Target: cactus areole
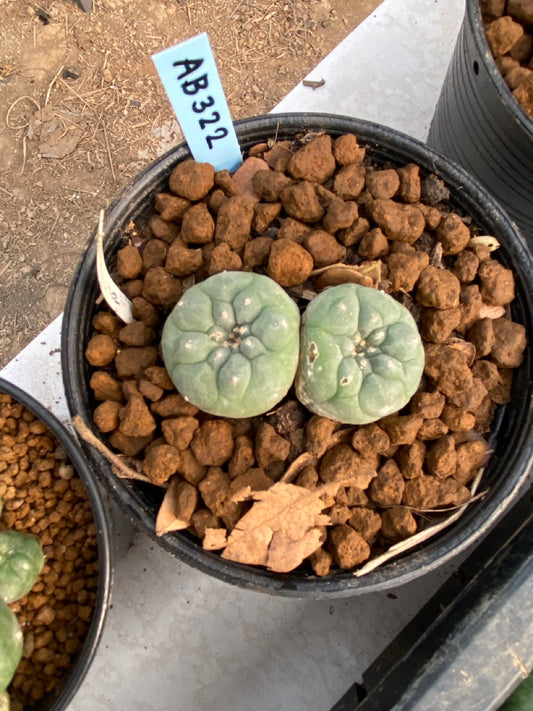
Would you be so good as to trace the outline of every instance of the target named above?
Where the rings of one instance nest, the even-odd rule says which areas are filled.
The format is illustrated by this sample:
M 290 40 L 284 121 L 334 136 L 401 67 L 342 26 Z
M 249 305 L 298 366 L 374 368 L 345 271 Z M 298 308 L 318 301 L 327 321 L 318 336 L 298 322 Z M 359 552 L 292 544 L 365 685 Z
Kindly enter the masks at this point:
M 363 424 L 375 421 L 402 408 L 418 388 L 424 366 L 424 349 L 415 321 L 407 309 L 389 295 L 372 288 L 347 283 L 327 289 L 312 300 L 302 318 L 300 363 L 296 379 L 296 394 L 300 401 L 312 412 L 343 423 Z
M 295 303 L 275 281 L 260 274 L 232 271 L 227 271 L 212 276 L 187 290 L 166 320 L 161 340 L 163 357 L 167 371 L 180 393 L 190 402 L 206 412 L 216 415 L 235 418 L 255 416 L 268 411 L 283 398 L 293 383 L 298 362 L 299 344 L 299 312 Z

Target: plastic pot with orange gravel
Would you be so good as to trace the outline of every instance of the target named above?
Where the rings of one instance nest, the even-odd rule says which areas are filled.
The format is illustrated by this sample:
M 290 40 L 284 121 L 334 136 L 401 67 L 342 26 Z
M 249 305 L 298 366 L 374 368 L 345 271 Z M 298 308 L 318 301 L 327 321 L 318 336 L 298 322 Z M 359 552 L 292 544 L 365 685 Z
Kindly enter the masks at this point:
M 20 630 L 19 644 L 11 651 L 20 659 L 7 688 L 12 711 L 29 708 L 50 711 L 66 709 L 82 683 L 98 646 L 110 600 L 112 573 L 111 550 L 111 519 L 89 465 L 76 440 L 47 409 L 27 393 L 6 380 L 0 379 L 0 496 L 3 504 L 0 520 L 0 530 L 21 533 L 27 540 L 35 541 L 42 552 L 38 567 L 42 568 L 29 592 L 9 596 L 11 616 Z M 21 567 L 21 574 L 32 561 L 21 560 L 15 551 L 8 565 Z

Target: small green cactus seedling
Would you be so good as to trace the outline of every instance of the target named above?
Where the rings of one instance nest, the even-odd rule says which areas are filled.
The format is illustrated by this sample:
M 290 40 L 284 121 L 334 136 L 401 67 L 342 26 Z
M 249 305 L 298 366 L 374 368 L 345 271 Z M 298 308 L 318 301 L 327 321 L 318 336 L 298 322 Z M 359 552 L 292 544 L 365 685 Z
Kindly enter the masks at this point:
M 424 349 L 416 324 L 408 310 L 390 296 L 375 289 L 349 283 L 327 289 L 310 302 L 302 318 L 300 363 L 296 379 L 296 394 L 300 401 L 314 413 L 345 423 L 363 424 L 375 421 L 402 408 L 409 400 L 418 387 L 424 367 Z
M 4 601 L 0 599 L 0 690 L 4 691 L 10 683 L 13 676 L 22 656 L 23 640 L 23 636 L 17 619 L 15 615 Z
M 212 276 L 187 290 L 165 322 L 161 343 L 165 365 L 177 389 L 188 401 L 211 414 L 229 417 L 250 417 L 266 412 L 281 400 L 292 385 L 298 363 L 299 341 L 299 314 L 296 304 L 274 280 L 259 274 L 234 271 L 227 271 Z
M 11 530 L 0 532 L 0 597 L 7 603 L 14 602 L 31 590 L 37 577 L 41 570 L 44 562 L 44 557 L 40 544 L 35 537 L 16 531 Z
M 8 695 L 5 691 L 10 683 L 22 656 L 23 636 L 16 617 L 7 604 L 15 601 L 27 593 L 33 586 L 44 564 L 44 557 L 39 543 L 35 537 L 16 531 L 0 531 L 0 703 L 7 704 Z

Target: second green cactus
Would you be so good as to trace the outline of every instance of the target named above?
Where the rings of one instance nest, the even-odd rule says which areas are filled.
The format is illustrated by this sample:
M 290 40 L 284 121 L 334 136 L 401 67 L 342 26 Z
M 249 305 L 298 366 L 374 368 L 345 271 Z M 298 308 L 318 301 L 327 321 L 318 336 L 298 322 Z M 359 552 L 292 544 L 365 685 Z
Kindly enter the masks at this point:
M 314 413 L 345 423 L 362 424 L 371 422 L 399 410 L 407 403 L 418 387 L 424 367 L 424 349 L 415 321 L 407 309 L 390 296 L 375 289 L 348 283 L 327 289 L 312 300 L 302 318 L 302 328 L 300 362 L 296 380 L 296 394 L 300 401 Z

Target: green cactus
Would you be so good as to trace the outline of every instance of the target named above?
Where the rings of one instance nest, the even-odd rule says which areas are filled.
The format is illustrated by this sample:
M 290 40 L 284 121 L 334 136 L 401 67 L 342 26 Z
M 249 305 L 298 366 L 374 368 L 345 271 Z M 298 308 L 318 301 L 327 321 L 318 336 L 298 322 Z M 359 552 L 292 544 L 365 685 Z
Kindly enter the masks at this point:
M 424 367 L 424 350 L 416 324 L 408 310 L 390 296 L 375 289 L 348 283 L 327 289 L 312 300 L 302 318 L 300 361 L 296 381 L 296 394 L 300 401 L 313 412 L 328 418 L 350 424 L 363 424 L 375 421 L 402 408 L 409 400 L 418 387 Z
M 0 600 L 0 691 L 4 691 L 10 683 L 13 676 L 22 656 L 23 640 L 23 636 L 16 617 L 6 603 Z
M 31 590 L 43 566 L 44 558 L 42 550 L 36 537 L 16 531 L 10 530 L 0 532 L 0 597 L 8 604 L 20 598 Z
M 215 415 L 238 418 L 254 416 L 265 412 L 277 404 L 286 394 L 293 382 L 298 361 L 299 341 L 299 313 L 295 303 L 274 280 L 259 274 L 234 271 L 228 271 L 214 275 L 190 288 L 179 301 L 165 322 L 161 341 L 164 362 L 169 374 L 180 393 L 189 401 L 203 410 Z
M 0 711 L 9 708 L 9 697 L 6 690 L 14 674 L 22 656 L 23 636 L 16 617 L 7 604 L 15 601 L 27 593 L 33 586 L 44 564 L 44 557 L 39 542 L 34 536 L 16 531 L 1 531 L 0 536 Z M 0 513 L 2 509 L 2 503 L 0 499 Z

